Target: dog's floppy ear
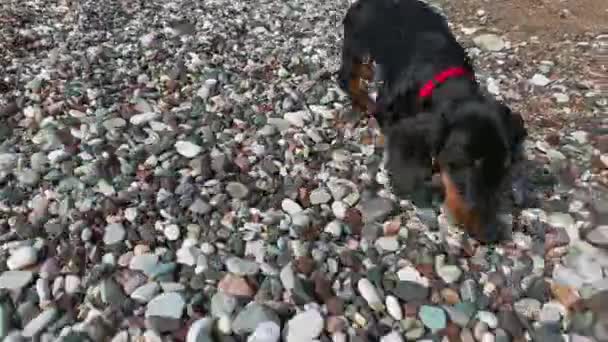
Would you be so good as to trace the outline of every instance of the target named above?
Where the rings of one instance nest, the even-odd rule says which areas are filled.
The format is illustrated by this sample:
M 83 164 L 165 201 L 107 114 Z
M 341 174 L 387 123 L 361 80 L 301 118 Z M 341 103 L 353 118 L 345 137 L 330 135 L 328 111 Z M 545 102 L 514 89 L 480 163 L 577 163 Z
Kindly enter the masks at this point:
M 389 173 L 394 193 L 400 197 L 409 198 L 417 205 L 424 205 L 429 204 L 431 199 L 430 182 L 432 174 L 432 159 L 439 151 L 444 135 L 444 129 L 445 123 L 442 115 L 427 113 L 420 113 L 414 117 L 404 118 L 386 127 L 387 150 L 386 161 L 386 168 Z

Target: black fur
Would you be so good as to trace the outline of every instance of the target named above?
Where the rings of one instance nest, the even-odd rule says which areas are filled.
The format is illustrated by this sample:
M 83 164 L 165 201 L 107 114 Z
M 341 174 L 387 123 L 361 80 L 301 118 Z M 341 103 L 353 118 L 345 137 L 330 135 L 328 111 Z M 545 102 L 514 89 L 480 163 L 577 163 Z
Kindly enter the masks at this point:
M 467 201 L 488 222 L 493 218 L 498 189 L 508 172 L 516 151 L 527 134 L 521 115 L 511 113 L 509 108 L 484 94 L 473 77 L 453 78 L 436 87 L 429 100 L 420 100 L 418 93 L 420 87 L 448 67 L 463 67 L 473 75 L 474 71 L 466 52 L 452 34 L 445 19 L 425 4 L 416 0 L 358 0 L 348 11 L 344 19 L 344 37 L 341 66 L 338 77 L 341 88 L 347 91 L 355 65 L 370 57 L 380 68 L 382 84 L 378 96 L 375 115 L 385 136 L 387 144 L 386 166 L 395 192 L 398 196 L 413 199 L 416 204 L 427 205 L 431 192 L 429 182 L 432 172 L 432 158 L 436 159 L 443 172 L 447 172 Z

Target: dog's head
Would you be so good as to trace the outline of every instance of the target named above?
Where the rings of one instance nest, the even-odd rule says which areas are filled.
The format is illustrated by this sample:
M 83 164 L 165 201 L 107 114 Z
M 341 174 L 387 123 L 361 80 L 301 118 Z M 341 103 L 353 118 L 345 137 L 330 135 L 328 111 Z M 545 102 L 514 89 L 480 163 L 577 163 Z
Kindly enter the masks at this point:
M 521 116 L 513 113 L 504 105 L 491 101 L 474 99 L 456 104 L 448 104 L 436 112 L 419 114 L 410 118 L 401 118 L 385 130 L 388 144 L 386 169 L 391 176 L 392 185 L 396 194 L 425 205 L 430 198 L 432 191 L 430 185 L 433 163 L 438 165 L 445 194 L 445 202 L 449 210 L 456 220 L 464 224 L 466 229 L 481 240 L 489 241 L 497 238 L 491 234 L 497 231 L 489 226 L 495 225 L 495 212 L 499 190 L 509 172 L 515 147 L 520 144 L 526 134 Z

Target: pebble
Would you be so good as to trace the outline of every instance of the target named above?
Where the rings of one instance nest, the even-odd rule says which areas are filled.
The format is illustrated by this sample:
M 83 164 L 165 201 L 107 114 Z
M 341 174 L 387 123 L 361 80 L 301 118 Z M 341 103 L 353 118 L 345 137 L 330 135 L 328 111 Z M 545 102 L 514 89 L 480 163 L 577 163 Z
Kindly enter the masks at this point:
M 411 266 L 406 266 L 401 268 L 397 273 L 399 280 L 404 281 L 413 282 L 421 285 L 425 287 L 429 287 L 429 282 L 428 278 L 424 277 L 418 270 Z
M 557 103 L 563 104 L 564 103 L 568 103 L 570 99 L 568 95 L 563 93 L 554 93 L 553 96 Z
M 242 199 L 246 198 L 249 194 L 249 190 L 248 187 L 243 184 L 239 182 L 229 182 L 226 186 L 226 192 L 233 198 L 238 199 Z
M 438 307 L 426 305 L 422 305 L 420 309 L 419 314 L 420 319 L 425 326 L 433 331 L 437 331 L 445 328 L 447 324 L 447 319 L 445 311 Z
M 148 275 L 152 273 L 158 264 L 158 256 L 154 254 L 148 253 L 137 255 L 133 256 L 129 262 L 129 268 L 132 270 L 142 271 L 144 274 Z
M 496 339 L 494 335 L 490 332 L 485 332 L 481 337 L 480 342 L 495 342 Z
M 170 241 L 175 241 L 179 239 L 180 235 L 181 235 L 179 226 L 175 224 L 170 224 L 165 227 L 164 232 L 165 237 Z
M 182 141 L 177 141 L 174 146 L 177 152 L 178 153 L 183 156 L 187 158 L 193 158 L 199 155 L 202 151 L 202 147 L 198 145 L 188 141 Z
M 398 299 L 395 296 L 389 295 L 386 298 L 385 302 L 387 310 L 387 311 L 394 319 L 398 321 L 403 319 L 403 314 L 401 306 Z
M 523 298 L 514 303 L 514 308 L 517 313 L 522 316 L 531 319 L 536 319 L 540 313 L 541 307 L 541 302 L 535 299 L 531 298 Z
M 232 333 L 232 322 L 230 317 L 228 316 L 220 316 L 217 322 L 216 326 L 218 331 L 222 334 L 227 335 L 231 335 Z
M 281 206 L 283 210 L 287 213 L 291 215 L 294 215 L 300 213 L 303 209 L 298 203 L 288 198 L 282 201 L 282 205 Z
M 381 197 L 377 197 L 364 202 L 363 202 L 360 209 L 362 217 L 364 223 L 370 223 L 378 221 L 384 221 L 387 217 L 394 209 L 394 202 L 386 198 Z
M 466 302 L 461 302 L 454 306 L 450 306 L 446 305 L 442 307 L 446 312 L 450 319 L 452 321 L 459 326 L 463 327 L 467 326 L 470 321 L 475 309 L 472 305 L 470 309 L 466 308 L 462 308 L 463 305 L 471 305 Z
M 33 186 L 37 184 L 40 178 L 40 174 L 36 171 L 31 169 L 23 169 L 15 173 L 16 176 L 18 181 L 22 184 L 28 186 Z
M 249 260 L 236 257 L 231 257 L 226 260 L 226 267 L 228 271 L 236 275 L 241 276 L 252 276 L 258 273 L 260 269 L 259 265 L 254 261 Z
M 153 299 L 157 295 L 160 290 L 160 287 L 157 282 L 152 282 L 141 286 L 134 290 L 130 295 L 131 298 L 141 303 L 147 303 Z
M 473 42 L 479 47 L 484 50 L 489 51 L 495 52 L 503 50 L 505 48 L 505 44 L 504 40 L 500 37 L 494 34 L 483 34 L 473 38 Z
M 498 326 L 498 319 L 495 314 L 489 311 L 478 311 L 477 314 L 477 319 L 487 324 L 487 326 L 491 328 L 492 329 L 496 329 Z
M 561 320 L 562 312 L 567 312 L 567 309 L 562 305 L 558 303 L 552 302 L 548 302 L 543 305 L 541 310 L 539 314 L 538 320 L 542 323 L 549 324 L 557 323 Z
M 337 238 L 338 238 L 342 235 L 343 227 L 342 229 L 343 224 L 339 221 L 338 220 L 334 220 L 330 222 L 325 226 L 324 231 L 325 232 Z
M 268 322 L 263 322 L 258 325 L 253 332 L 247 339 L 247 342 L 278 342 L 280 338 L 280 334 L 281 332 L 280 327 L 277 323 L 270 321 L 266 321 Z
M 38 258 L 36 249 L 31 246 L 23 246 L 14 251 L 11 255 L 6 261 L 7 267 L 11 270 L 19 270 L 27 267 L 32 265 L 36 263 Z
M 123 225 L 119 223 L 113 223 L 106 226 L 104 233 L 103 240 L 104 244 L 109 245 L 116 244 L 123 241 L 126 235 L 126 232 Z
M 300 128 L 304 127 L 306 122 L 310 120 L 310 116 L 307 111 L 298 111 L 296 112 L 289 112 L 284 114 L 283 118 L 292 125 Z
M 17 290 L 22 288 L 28 284 L 33 280 L 33 273 L 30 271 L 4 271 L 0 276 L 0 289 Z
M 75 294 L 80 290 L 81 280 L 79 276 L 69 274 L 65 276 L 65 283 L 64 287 L 66 292 L 66 294 L 71 295 Z
M 595 245 L 604 248 L 608 248 L 608 225 L 600 225 L 588 232 L 586 236 L 585 235 L 586 240 Z
M 145 314 L 146 318 L 151 317 L 161 317 L 175 319 L 181 319 L 185 305 L 184 298 L 178 293 L 172 292 L 170 293 L 164 293 L 159 295 L 155 297 L 148 303 Z
M 218 284 L 218 288 L 226 293 L 235 296 L 248 297 L 252 297 L 256 293 L 247 282 L 244 278 L 231 274 L 226 274 L 220 281 Z
M 211 301 L 211 313 L 213 317 L 229 316 L 233 313 L 237 306 L 237 301 L 236 297 L 230 295 L 219 291 L 212 296 Z
M 474 338 L 473 334 L 470 329 L 466 328 L 465 328 L 463 329 L 462 329 L 460 334 L 460 338 L 462 342 L 475 342 L 475 338 Z
M 476 340 L 481 341 L 481 340 L 486 332 L 488 332 L 488 326 L 485 322 L 479 321 L 474 325 L 473 330 L 473 336 L 474 336 Z
M 58 309 L 55 307 L 49 307 L 43 311 L 33 319 L 31 320 L 23 327 L 22 336 L 26 338 L 32 338 L 37 335 L 49 326 L 56 318 L 58 314 Z
M 158 113 L 152 112 L 145 112 L 147 113 L 142 113 L 133 115 L 129 120 L 130 123 L 136 126 L 140 126 L 150 122 L 157 119 L 160 115 Z
M 312 308 L 297 314 L 286 323 L 285 341 L 289 342 L 310 341 L 315 339 L 322 333 L 324 326 L 324 320 L 318 310 Z
M 395 287 L 392 291 L 395 296 L 406 302 L 426 299 L 431 291 L 426 287 L 414 282 L 406 281 L 399 281 Z
M 384 307 L 381 299 L 375 286 L 366 278 L 363 278 L 358 281 L 358 290 L 361 295 L 372 309 L 377 311 L 382 309 Z
M 404 342 L 404 340 L 401 334 L 397 331 L 393 331 L 388 334 L 380 338 L 380 342 Z
M 327 203 L 331 200 L 331 196 L 329 192 L 323 188 L 319 188 L 312 191 L 309 196 L 310 203 L 313 205 L 318 205 Z
M 237 314 L 233 322 L 232 327 L 233 332 L 238 335 L 249 334 L 255 331 L 259 325 L 265 322 L 273 322 L 276 324 L 280 324 L 279 318 L 274 311 L 265 305 L 254 302 L 250 302 Z
M 186 337 L 186 342 L 213 342 L 214 340 L 212 336 L 214 320 L 208 317 L 204 317 L 197 320 L 191 324 L 188 330 Z
M 375 243 L 376 249 L 377 247 L 380 251 L 393 252 L 399 250 L 400 244 L 398 240 L 397 236 L 385 236 L 377 239 Z
M 535 74 L 529 81 L 530 83 L 534 85 L 543 87 L 547 85 L 551 82 L 551 80 L 547 78 L 547 77 L 541 74 Z
M 562 265 L 556 265 L 553 270 L 552 276 L 554 281 L 562 285 L 563 285 L 575 288 L 581 288 L 585 282 L 585 279 L 578 274 L 576 270 L 566 267 Z
M 458 267 L 454 265 L 445 265 L 447 266 L 442 266 L 437 269 L 437 273 L 442 280 L 449 284 L 456 282 L 460 278 L 462 274 L 462 270 Z

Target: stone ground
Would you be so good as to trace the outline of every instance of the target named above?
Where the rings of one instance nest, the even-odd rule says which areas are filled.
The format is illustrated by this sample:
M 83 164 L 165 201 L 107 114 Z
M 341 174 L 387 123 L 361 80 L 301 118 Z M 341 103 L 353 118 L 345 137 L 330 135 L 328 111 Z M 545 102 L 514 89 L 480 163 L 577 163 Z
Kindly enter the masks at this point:
M 333 79 L 338 63 L 342 18 L 349 2 L 312 0 L 262 1 L 7 0 L 0 2 L 0 247 L 0 336 L 6 341 L 316 341 L 501 341 L 608 341 L 608 101 L 601 89 L 606 70 L 599 57 L 608 47 L 608 36 L 601 35 L 608 18 L 608 4 L 603 0 L 466 0 L 435 3 L 450 19 L 453 29 L 474 58 L 483 87 L 523 114 L 531 133 L 513 187 L 518 206 L 503 217 L 513 219 L 511 238 L 496 245 L 480 246 L 449 223 L 439 208 L 416 208 L 390 194 L 375 143 L 379 131 L 371 125 L 348 121 L 350 104 Z

